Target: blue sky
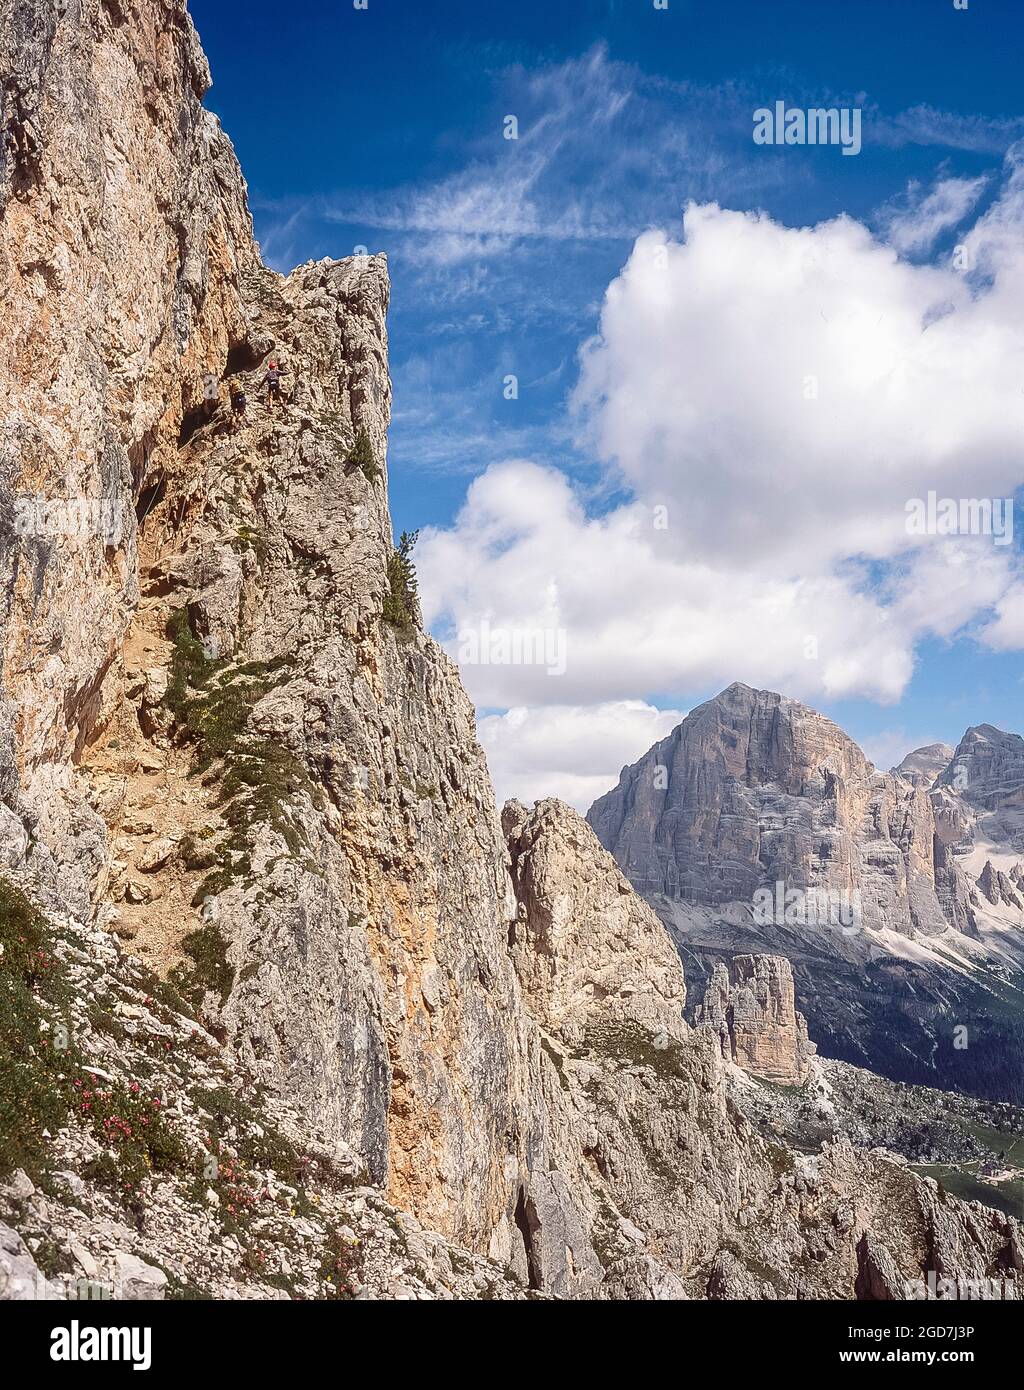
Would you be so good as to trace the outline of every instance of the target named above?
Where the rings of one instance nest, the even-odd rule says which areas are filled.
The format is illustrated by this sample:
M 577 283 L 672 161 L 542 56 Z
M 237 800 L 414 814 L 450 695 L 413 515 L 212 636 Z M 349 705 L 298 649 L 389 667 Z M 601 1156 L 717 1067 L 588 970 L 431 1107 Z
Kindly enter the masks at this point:
M 875 316 L 896 315 L 987 213 L 987 245 L 1018 211 L 1005 154 L 1022 135 L 1019 71 L 1024 9 L 1012 0 L 975 0 L 962 12 L 949 0 L 772 5 L 612 0 L 508 4 L 374 0 L 361 12 L 343 0 L 283 7 L 260 0 L 192 0 L 191 8 L 214 73 L 208 101 L 237 145 L 266 259 L 282 271 L 306 259 L 386 250 L 392 274 L 391 365 L 396 397 L 389 456 L 395 528 L 436 528 L 420 554 L 429 613 L 442 639 L 484 616 L 511 624 L 545 608 L 498 601 L 514 558 L 524 586 L 555 587 L 571 653 L 588 650 L 575 685 L 465 670 L 500 791 L 559 792 L 580 803 L 664 730 L 649 710 L 684 711 L 735 678 L 788 689 L 836 718 L 878 758 L 935 737 L 954 742 L 968 724 L 988 721 L 1019 730 L 1022 663 L 1014 598 L 1005 599 L 1007 573 L 987 575 L 993 548 L 964 550 L 975 591 L 955 606 L 941 564 L 914 568 L 897 641 L 879 641 L 902 563 L 893 548 L 863 540 L 871 514 L 862 497 L 828 493 L 828 474 L 868 458 L 887 477 L 885 432 L 859 438 L 858 413 L 849 401 L 836 407 L 848 463 L 829 450 L 790 501 L 794 531 L 817 536 L 857 512 L 862 529 L 802 570 L 797 547 L 782 541 L 747 589 L 729 587 L 757 547 L 756 519 L 779 531 L 765 477 L 789 478 L 790 461 L 748 379 L 728 370 L 742 355 L 744 329 L 761 334 L 770 375 L 775 323 L 790 312 L 780 285 L 745 317 L 745 290 L 714 305 L 734 336 L 708 347 L 707 365 L 727 404 L 719 414 L 705 381 L 696 419 L 666 418 L 642 459 L 621 444 L 629 392 L 641 432 L 652 411 L 622 363 L 645 346 L 631 335 L 645 310 L 637 237 L 668 235 L 680 338 L 695 329 L 690 307 L 703 282 L 680 248 L 686 204 L 764 214 L 780 229 L 814 228 L 844 213 L 902 258 Z M 824 650 L 844 623 L 843 595 L 870 594 L 876 607 L 850 618 L 848 661 L 839 648 L 811 671 L 754 643 L 703 643 L 701 658 L 681 660 L 694 628 L 680 617 L 674 658 L 657 667 L 673 618 L 666 611 L 645 657 L 626 638 L 571 603 L 572 577 L 536 558 L 546 548 L 593 564 L 592 550 L 660 497 L 701 499 L 701 524 L 675 523 L 670 542 L 703 573 L 684 576 L 712 628 L 742 627 L 743 595 L 778 578 L 791 586 L 779 603 L 808 614 Z M 790 106 L 855 106 L 863 111 L 863 150 L 852 158 L 833 148 L 758 148 L 751 139 L 752 110 L 782 99 Z M 968 495 L 1007 495 L 1010 441 L 992 438 L 966 407 L 959 467 L 980 458 Z M 790 254 L 792 243 L 712 215 L 703 236 L 711 267 L 731 244 L 740 261 L 764 255 L 768 282 Z M 692 453 L 693 432 L 729 429 L 736 414 L 736 447 L 755 457 L 766 432 L 763 473 L 732 475 L 706 457 L 719 488 Z M 854 237 L 811 239 L 855 282 L 869 251 Z M 548 510 L 566 507 L 564 534 L 517 508 L 553 480 L 570 488 L 571 503 L 555 487 Z M 912 409 L 888 426 L 921 490 L 932 473 L 913 470 Z M 610 326 L 601 309 L 613 281 L 638 311 Z M 509 707 L 533 711 L 531 748 L 503 716 Z M 940 445 L 932 445 L 936 487 L 960 476 Z M 584 380 L 580 353 L 596 333 L 604 335 L 590 385 Z M 683 395 L 699 363 L 684 354 L 668 388 Z M 749 491 L 755 530 L 732 548 L 749 519 L 731 499 Z M 939 394 L 979 396 L 967 370 Z M 679 571 L 651 569 L 652 604 Z M 996 641 L 985 639 L 1000 594 L 1008 604 Z M 965 347 L 991 341 L 993 324 L 971 324 Z M 810 371 L 830 346 L 808 336 L 804 353 Z M 638 629 L 648 621 L 643 587 L 631 591 Z M 793 322 L 815 285 L 793 288 Z M 620 731 L 597 741 L 579 732 L 587 724 Z M 583 675 L 600 667 L 601 644 L 615 680 Z M 503 121 L 515 114 L 520 138 L 504 139 Z M 909 351 L 904 338 L 864 351 Z M 507 374 L 518 377 L 518 398 L 502 394 Z M 999 272 L 1009 284 L 1011 253 L 1003 249 Z M 927 606 L 951 609 L 930 627 Z M 1007 331 L 994 295 L 991 322 Z M 778 641 L 793 643 L 795 616 Z M 883 680 L 872 662 L 895 663 Z M 969 293 L 985 295 L 982 270 Z M 972 306 L 956 301 L 966 326 Z

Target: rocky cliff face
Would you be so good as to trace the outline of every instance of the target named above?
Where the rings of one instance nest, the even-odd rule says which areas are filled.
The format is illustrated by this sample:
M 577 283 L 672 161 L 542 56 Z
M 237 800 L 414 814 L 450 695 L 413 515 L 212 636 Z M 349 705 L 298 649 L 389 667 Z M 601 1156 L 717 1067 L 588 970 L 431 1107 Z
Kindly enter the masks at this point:
M 285 278 L 261 266 L 231 145 L 202 104 L 210 76 L 182 0 L 8 0 L 0 15 L 5 70 L 0 278 L 10 329 L 0 463 L 3 587 L 0 807 L 0 1048 L 0 1277 L 9 1296 L 64 1295 L 77 1278 L 180 1296 L 319 1297 L 728 1296 L 806 1291 L 853 1297 L 858 1241 L 901 1220 L 890 1258 L 909 1276 L 933 1245 L 973 1269 L 1001 1260 L 1014 1232 L 994 1215 L 947 1211 L 927 1184 L 838 1143 L 809 1164 L 756 1136 L 727 1100 L 718 1038 L 683 1022 L 683 973 L 663 930 L 580 819 L 556 803 L 509 808 L 503 835 L 468 701 L 450 662 L 423 632 L 393 549 L 386 486 L 388 272 L 380 256 L 305 265 Z M 250 409 L 236 429 L 215 384 L 235 375 L 247 388 Z M 271 356 L 287 364 L 285 404 L 263 402 L 259 382 Z M 886 878 L 898 897 L 918 860 L 913 845 Z
M 750 952 L 783 955 L 793 963 L 799 1001 L 817 1041 L 831 1054 L 909 1080 L 960 1087 L 1014 1099 L 1022 1097 L 1015 1063 L 1024 1046 L 1024 938 L 1012 883 L 995 890 L 1001 915 L 987 912 L 994 899 L 979 846 L 994 843 L 1006 854 L 993 866 L 1008 878 L 1016 861 L 1018 737 L 993 730 L 971 731 L 948 763 L 939 767 L 942 745 L 920 750 L 891 773 L 878 773 L 837 725 L 795 701 L 737 684 L 698 709 L 620 777 L 618 786 L 595 803 L 587 817 L 633 883 L 657 907 L 700 985 L 723 957 Z M 970 1053 L 954 1046 L 953 1022 L 968 1024 L 975 1040 Z M 1000 979 L 993 994 L 992 966 Z
M 1011 826 L 1016 827 L 1016 820 L 1010 813 L 1024 807 L 1024 737 L 985 724 L 968 730 L 955 751 L 948 765 L 937 778 L 937 785 L 954 789 L 971 805 L 989 813 L 1007 812 Z
M 20 1056 L 52 1128 L 0 1129 L 0 1298 L 81 1298 L 100 1288 L 118 1297 L 517 1299 L 532 1295 L 597 1299 L 897 1297 L 929 1267 L 972 1277 L 1020 1273 L 1021 1227 L 981 1203 L 962 1204 L 887 1156 L 855 1149 L 843 1134 L 826 1137 L 815 1154 L 795 1154 L 743 1118 L 715 1031 L 682 1021 L 683 975 L 655 916 L 635 895 L 584 823 L 560 803 L 545 802 L 529 813 L 512 804 L 505 815 L 518 906 L 510 949 L 523 985 L 517 1015 L 507 1026 L 523 1031 L 527 1085 L 515 1113 L 526 1161 L 516 1159 L 510 1133 L 499 1150 L 514 1188 L 517 1242 L 507 1261 L 459 1246 L 390 1201 L 383 1184 L 367 1181 L 364 1159 L 316 1136 L 302 1107 L 238 1082 L 236 1061 L 170 991 L 105 933 L 67 919 L 47 924 L 14 890 L 4 888 L 5 964 L 10 969 L 13 938 L 50 964 L 34 981 L 37 1036 L 52 1038 L 54 1051 L 31 1047 Z M 866 1287 L 863 1270 L 871 1261 L 885 1268 L 884 1284 Z M 578 950 L 589 941 L 592 970 L 577 968 Z
M 938 777 L 945 771 L 953 757 L 955 751 L 950 745 L 938 743 L 925 746 L 910 753 L 899 764 L 894 771 L 912 783 L 931 789 Z
M 977 894 L 992 907 L 1009 909 L 995 913 L 995 919 L 1005 925 L 1024 926 L 1017 888 L 1024 873 L 1024 738 L 984 725 L 968 730 L 932 788 L 931 797 L 938 834 L 946 854 L 957 861 L 977 884 Z
M 932 818 L 926 792 L 891 774 L 878 774 L 853 742 L 827 719 L 795 701 L 737 684 L 695 711 L 621 777 L 619 786 L 596 802 L 587 816 L 604 844 L 611 848 L 633 883 L 649 894 L 715 907 L 734 902 L 754 903 L 754 893 L 768 885 L 835 895 L 837 906 L 849 902 L 850 925 L 876 931 L 940 933 L 946 925 L 935 889 Z
M 484 1247 L 515 1208 L 505 1151 L 522 1152 L 513 1114 L 523 1062 L 503 924 L 511 913 L 501 834 L 468 703 L 449 662 L 429 640 L 380 621 L 392 551 L 383 450 L 390 403 L 385 322 L 389 289 L 384 261 L 370 257 L 304 267 L 286 279 L 259 265 L 238 165 L 215 119 L 200 106 L 210 76 L 182 3 L 42 7 L 49 20 L 16 18 L 7 31 L 12 70 L 26 73 L 39 152 L 28 164 L 9 149 L 1 267 L 14 330 L 4 479 L 7 517 L 31 517 L 5 555 L 4 699 L 13 748 L 7 786 L 10 858 L 50 902 L 114 930 L 157 969 L 179 968 L 179 984 L 230 1047 L 241 1076 L 289 1092 L 333 1143 L 364 1155 L 368 1173 L 409 1210 Z M 240 375 L 251 401 L 246 425 L 232 434 L 223 404 L 207 418 L 203 377 Z M 272 413 L 259 402 L 261 369 L 274 353 L 286 359 L 292 403 Z M 66 524 L 83 498 L 124 523 L 118 532 Z M 348 463 L 358 431 L 369 437 L 375 465 Z M 33 521 L 38 498 L 54 520 L 44 531 Z
M 783 957 L 741 956 L 715 965 L 696 1019 L 712 1028 L 718 1036 L 724 1056 L 755 1076 L 783 1085 L 801 1085 L 807 1078 L 814 1045 L 808 1039 L 806 1020 L 796 1010 L 793 977 L 789 962 Z
M 0 167 L 0 268 L 9 338 L 1 373 L 5 408 L 0 448 L 6 535 L 19 532 L 20 544 L 3 548 L 5 722 L 0 726 L 6 796 L 16 794 L 52 854 L 62 893 L 84 910 L 102 854 L 100 826 L 71 788 L 71 770 L 103 717 L 101 689 L 115 663 L 139 594 L 138 514 L 147 510 L 176 459 L 182 422 L 201 397 L 200 375 L 219 368 L 252 331 L 241 287 L 259 266 L 241 177 L 228 141 L 200 101 L 210 84 L 209 70 L 183 5 L 29 4 L 7 0 L 0 11 L 0 61 L 11 78 L 2 91 L 5 140 Z
M 684 995 L 681 969 L 655 915 L 639 900 L 588 827 L 566 806 L 549 800 L 531 811 L 511 802 L 503 814 L 519 911 L 510 942 L 528 1013 L 536 1023 L 546 1066 L 541 1069 L 551 1188 L 575 1199 L 600 1270 L 588 1258 L 574 1225 L 544 1217 L 545 1188 L 537 1184 L 524 1206 L 531 1266 L 557 1271 L 558 1289 L 600 1297 L 816 1297 L 827 1287 L 862 1296 L 903 1297 L 907 1268 L 936 1257 L 984 1264 L 1018 1233 L 1014 1221 L 973 1207 L 989 1254 L 966 1254 L 972 1243 L 957 1211 L 947 1223 L 934 1185 L 877 1155 L 854 1151 L 845 1136 L 825 1142 L 814 1159 L 800 1158 L 757 1134 L 733 1102 L 734 1082 L 723 1057 L 721 1018 L 731 1026 L 729 1056 L 767 1077 L 796 1087 L 809 1073 L 813 1051 L 793 1004 L 793 988 L 786 961 L 745 958 L 734 962 L 720 1004 L 693 1030 L 681 1018 Z M 887 1282 L 871 1291 L 864 1270 L 872 1257 L 884 1263 Z M 1014 1252 L 1007 1246 L 1002 1263 L 1013 1268 Z

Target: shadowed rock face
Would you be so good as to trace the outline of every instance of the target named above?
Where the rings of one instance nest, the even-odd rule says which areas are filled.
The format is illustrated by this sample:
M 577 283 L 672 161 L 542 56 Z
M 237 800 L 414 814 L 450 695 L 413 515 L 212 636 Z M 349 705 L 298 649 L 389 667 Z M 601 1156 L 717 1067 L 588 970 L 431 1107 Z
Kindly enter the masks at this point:
M 806 1079 L 814 1045 L 808 1041 L 806 1020 L 796 1010 L 792 971 L 788 961 L 781 957 L 744 955 L 714 965 L 696 1021 L 709 1025 L 719 1036 L 723 1055 L 751 1074 L 782 1085 L 799 1085 Z

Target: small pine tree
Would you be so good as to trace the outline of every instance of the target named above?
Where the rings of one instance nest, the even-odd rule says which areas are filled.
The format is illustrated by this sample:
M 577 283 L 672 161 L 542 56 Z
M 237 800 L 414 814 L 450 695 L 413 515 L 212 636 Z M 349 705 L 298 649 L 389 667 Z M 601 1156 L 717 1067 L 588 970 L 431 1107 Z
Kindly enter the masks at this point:
M 383 619 L 401 634 L 410 636 L 417 626 L 418 608 L 418 582 L 411 556 L 419 534 L 418 530 L 410 533 L 403 531 L 397 547 L 393 552 L 388 563 L 388 578 L 390 590 L 384 601 Z
M 374 483 L 379 476 L 380 472 L 373 450 L 373 446 L 365 427 L 360 427 L 355 439 L 348 461 L 359 466 L 369 482 Z

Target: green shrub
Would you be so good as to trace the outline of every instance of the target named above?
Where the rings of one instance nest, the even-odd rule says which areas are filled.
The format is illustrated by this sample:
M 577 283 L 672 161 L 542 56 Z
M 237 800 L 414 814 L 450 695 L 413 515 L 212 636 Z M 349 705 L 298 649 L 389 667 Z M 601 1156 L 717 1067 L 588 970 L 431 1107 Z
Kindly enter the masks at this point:
M 237 529 L 234 537 L 230 543 L 235 551 L 250 550 L 255 554 L 258 566 L 262 569 L 266 564 L 269 553 L 269 544 L 265 534 L 257 531 L 247 525 L 241 525 Z
M 226 944 L 216 924 L 210 921 L 186 935 L 181 945 L 191 964 L 180 964 L 170 972 L 169 981 L 193 1007 L 198 1008 L 207 990 L 218 993 L 223 1003 L 227 1000 L 234 982 L 235 970 L 227 961 Z
M 689 1081 L 691 1076 L 686 1052 L 675 1039 L 666 1038 L 659 1040 L 635 1022 L 614 1022 L 595 1026 L 587 1030 L 584 1041 L 585 1048 L 602 1055 L 620 1059 L 624 1065 L 645 1066 L 663 1079 Z M 681 1099 L 679 1107 L 686 1109 L 685 1099 Z
M 333 1231 L 323 1252 L 320 1274 L 323 1290 L 321 1297 L 327 1300 L 346 1301 L 354 1299 L 357 1287 L 362 1281 L 363 1273 L 362 1251 L 359 1241 Z
M 168 620 L 167 631 L 174 645 L 165 702 L 176 718 L 184 718 L 191 698 L 189 692 L 205 686 L 219 665 L 207 655 L 205 647 L 193 632 L 187 610 L 182 608 L 175 611 Z
M 249 712 L 258 701 L 288 678 L 286 669 L 293 659 L 283 654 L 269 663 L 253 662 L 236 665 L 209 657 L 203 645 L 195 635 L 186 609 L 178 609 L 169 619 L 168 628 L 174 647 L 165 702 L 197 751 L 197 772 L 206 770 L 214 760 L 225 756 L 238 748 L 246 731 Z
M 45 1173 L 47 1152 L 44 1130 L 54 1135 L 74 1114 L 108 1150 L 96 1163 L 95 1179 L 121 1191 L 134 1186 L 151 1171 L 164 1172 L 178 1169 L 188 1161 L 183 1143 L 163 1119 L 158 1098 L 145 1092 L 139 1083 L 99 1082 L 87 1071 L 87 1064 L 73 1040 L 72 991 L 55 949 L 55 934 L 50 924 L 14 886 L 0 879 L 0 1115 L 0 1176 L 20 1167 L 37 1179 Z
M 0 879 L 0 1066 L 0 1177 L 19 1167 L 33 1175 L 41 1173 L 47 1145 L 42 1132 L 55 1133 L 66 1121 L 71 1103 L 71 1087 L 68 1073 L 74 1063 L 69 1050 L 55 1047 L 55 1023 L 61 1021 L 66 1003 L 66 983 L 53 952 L 53 935 L 46 920 L 13 885 Z
M 238 878 L 252 878 L 253 830 L 259 824 L 269 824 L 279 833 L 291 855 L 298 856 L 308 842 L 304 826 L 289 811 L 292 798 L 304 791 L 315 807 L 322 808 L 325 803 L 323 789 L 315 783 L 302 763 L 286 749 L 270 741 L 246 742 L 243 750 L 236 751 L 222 780 L 220 802 L 229 834 L 216 848 L 216 865 L 199 886 L 193 898 L 193 906 L 200 906 L 205 898 L 216 896 Z
M 239 664 L 211 660 L 192 632 L 186 609 L 173 614 L 168 629 L 175 643 L 166 701 L 181 731 L 195 749 L 193 772 L 205 772 L 215 763 L 223 763 L 220 802 L 230 833 L 220 844 L 205 847 L 200 856 L 196 839 L 184 838 L 180 854 L 188 867 L 212 869 L 192 899 L 195 906 L 225 890 L 235 879 L 252 876 L 251 854 L 254 826 L 269 823 L 279 832 L 292 855 L 299 853 L 306 840 L 302 828 L 288 812 L 288 801 L 303 790 L 318 807 L 324 803 L 323 793 L 299 760 L 283 746 L 255 736 L 249 729 L 249 712 L 264 696 L 288 680 L 294 658 L 284 654 L 271 661 Z M 227 968 L 214 963 L 214 943 L 203 933 L 192 945 L 207 964 L 196 961 L 200 973 L 186 970 L 178 985 L 194 1003 L 205 985 L 223 990 Z
M 159 1098 L 146 1092 L 139 1083 L 98 1082 L 87 1075 L 74 1081 L 74 1102 L 80 1118 L 90 1124 L 96 1138 L 107 1146 L 107 1151 L 96 1160 L 88 1176 L 94 1183 L 122 1190 L 132 1189 L 152 1172 L 159 1173 L 183 1172 L 189 1164 L 189 1155 L 182 1141 L 163 1119 Z
M 193 1093 L 194 1102 L 209 1114 L 210 1146 L 212 1152 L 218 1153 L 226 1131 L 234 1130 L 232 1142 L 242 1163 L 258 1169 L 270 1169 L 283 1181 L 299 1187 L 306 1179 L 310 1163 L 275 1126 L 270 1123 L 262 1113 L 258 1113 L 234 1091 L 225 1086 L 211 1089 L 197 1088 Z
M 380 470 L 376 459 L 374 455 L 372 443 L 365 428 L 361 427 L 357 434 L 347 462 L 357 464 L 370 483 L 374 483 L 380 475 Z

